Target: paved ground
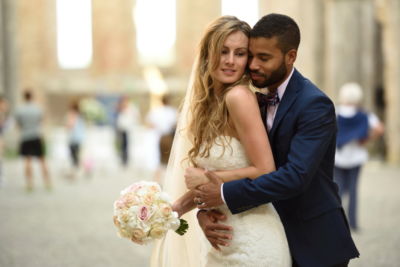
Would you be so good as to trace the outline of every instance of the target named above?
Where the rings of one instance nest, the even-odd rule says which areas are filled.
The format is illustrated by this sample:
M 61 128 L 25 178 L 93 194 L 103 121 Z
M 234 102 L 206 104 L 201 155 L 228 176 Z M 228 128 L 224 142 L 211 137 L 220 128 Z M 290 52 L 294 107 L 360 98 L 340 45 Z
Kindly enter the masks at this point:
M 103 267 L 147 266 L 151 247 L 137 245 L 117 237 L 112 220 L 112 204 L 123 187 L 142 178 L 149 179 L 150 174 L 135 174 L 135 170 L 99 169 L 90 179 L 83 177 L 72 183 L 66 180 L 53 164 L 52 168 L 54 188 L 51 192 L 46 192 L 37 174 L 35 180 L 36 188 L 31 194 L 24 191 L 21 166 L 20 161 L 4 162 L 6 183 L 0 190 L 0 267 L 73 267 L 78 266 L 87 267 L 92 266 Z M 363 171 L 360 187 L 360 219 L 361 231 L 353 235 L 361 253 L 361 258 L 351 262 L 350 266 L 400 266 L 400 193 L 400 168 L 390 167 L 370 162 Z
M 134 244 L 128 240 L 119 238 L 116 234 L 116 229 L 112 221 L 113 201 L 118 197 L 120 190 L 134 181 L 133 171 L 124 171 L 101 169 L 90 178 L 82 177 L 74 182 L 65 179 L 63 174 L 53 172 L 54 187 L 51 192 L 46 192 L 38 174 L 35 180 L 35 190 L 30 193 L 25 192 L 21 172 L 21 166 L 19 162 L 5 163 L 7 180 L 5 185 L 0 190 L 0 267 L 75 267 L 148 266 L 148 259 L 151 248 Z M 143 175 L 144 179 L 149 175 Z
M 376 267 L 381 266 L 390 267 L 400 266 L 400 193 L 400 167 L 390 167 L 382 165 L 378 163 L 371 163 L 364 168 L 360 182 L 360 196 L 359 196 L 360 210 L 359 215 L 361 230 L 353 235 L 362 256 L 359 259 L 352 261 L 351 267 L 371 266 Z

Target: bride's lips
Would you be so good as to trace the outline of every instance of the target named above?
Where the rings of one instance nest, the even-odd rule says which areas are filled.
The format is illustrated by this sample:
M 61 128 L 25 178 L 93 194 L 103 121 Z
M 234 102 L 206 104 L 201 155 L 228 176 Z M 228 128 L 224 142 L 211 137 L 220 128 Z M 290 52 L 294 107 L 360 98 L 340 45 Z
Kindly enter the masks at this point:
M 230 76 L 234 75 L 236 72 L 235 70 L 231 69 L 221 69 L 221 70 L 225 75 Z

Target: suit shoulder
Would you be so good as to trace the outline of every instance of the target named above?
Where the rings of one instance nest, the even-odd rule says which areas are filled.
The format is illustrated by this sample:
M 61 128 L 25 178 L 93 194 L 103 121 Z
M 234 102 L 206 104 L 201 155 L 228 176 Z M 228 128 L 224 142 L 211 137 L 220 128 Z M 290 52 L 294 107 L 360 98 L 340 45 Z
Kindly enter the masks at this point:
M 308 79 L 307 78 L 304 78 L 303 82 L 302 80 L 302 88 L 301 93 L 305 99 L 307 99 L 311 101 L 315 99 L 324 100 L 328 102 L 332 102 L 332 101 L 327 94 L 318 87 Z
M 332 100 L 319 88 L 312 82 L 308 79 L 304 77 L 299 73 L 297 72 L 295 85 L 298 89 L 298 102 L 299 105 L 305 108 L 316 105 L 323 105 L 334 109 L 334 105 Z

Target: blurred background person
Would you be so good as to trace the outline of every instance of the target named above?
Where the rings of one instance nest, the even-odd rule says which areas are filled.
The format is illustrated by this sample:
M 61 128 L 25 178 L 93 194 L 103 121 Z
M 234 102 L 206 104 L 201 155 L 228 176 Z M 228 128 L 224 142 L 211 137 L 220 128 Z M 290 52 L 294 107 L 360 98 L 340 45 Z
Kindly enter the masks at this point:
M 19 152 L 22 157 L 24 157 L 25 163 L 26 190 L 29 192 L 33 190 L 33 179 L 32 158 L 39 158 L 44 183 L 47 190 L 51 190 L 51 183 L 47 166 L 45 159 L 44 146 L 44 142 L 42 134 L 43 111 L 33 100 L 33 95 L 32 90 L 28 89 L 23 93 L 24 103 L 18 107 L 15 114 L 16 122 L 20 131 L 20 143 Z
M 73 180 L 80 169 L 80 153 L 85 134 L 85 122 L 83 117 L 80 111 L 79 101 L 75 101 L 71 103 L 71 104 L 67 113 L 66 120 L 66 125 L 68 133 L 68 143 L 72 167 L 70 172 L 67 176 Z
M 348 195 L 348 202 L 347 213 L 351 230 L 358 230 L 357 213 L 357 200 L 358 182 L 361 168 L 363 164 L 367 162 L 368 158 L 368 151 L 366 147 L 366 143 L 383 135 L 384 131 L 384 127 L 382 123 L 374 113 L 363 110 L 361 106 L 363 95 L 362 89 L 358 83 L 346 83 L 340 88 L 339 95 L 339 104 L 337 107 L 337 120 L 338 124 L 337 145 L 335 159 L 334 178 L 339 187 L 339 193 L 343 200 L 343 195 Z
M 5 129 L 7 125 L 7 123 L 9 116 L 9 106 L 7 100 L 2 96 L 0 96 L 0 187 L 2 187 L 3 183 L 3 164 L 4 146 L 4 142 L 3 137 Z
M 131 104 L 127 96 L 122 96 L 117 106 L 116 127 L 117 143 L 120 159 L 123 167 L 127 167 L 129 163 L 130 157 L 129 158 L 130 153 L 130 149 L 128 149 L 132 146 L 133 140 L 133 136 L 132 132 L 135 126 L 139 120 L 139 113 L 135 106 Z
M 177 109 L 170 104 L 170 95 L 164 95 L 161 100 L 162 105 L 158 107 L 153 109 L 149 112 L 147 116 L 146 121 L 148 125 L 155 130 L 156 134 L 156 144 L 158 151 L 158 158 L 159 156 L 158 167 L 154 176 L 154 180 L 162 185 L 162 177 L 166 166 L 168 162 L 170 152 L 173 140 L 176 125 L 177 121 Z

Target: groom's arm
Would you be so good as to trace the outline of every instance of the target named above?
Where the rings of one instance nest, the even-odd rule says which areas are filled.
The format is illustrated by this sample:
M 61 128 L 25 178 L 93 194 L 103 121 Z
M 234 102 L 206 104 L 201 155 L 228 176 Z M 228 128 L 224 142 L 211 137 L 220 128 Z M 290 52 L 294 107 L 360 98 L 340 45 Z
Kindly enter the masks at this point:
M 287 161 L 287 163 L 280 167 L 277 171 L 263 175 L 254 180 L 249 179 L 245 179 L 224 183 L 223 188 L 223 196 L 232 213 L 239 213 L 265 203 L 291 198 L 300 194 L 306 190 L 314 177 L 326 153 L 328 148 L 334 141 L 336 134 L 336 120 L 333 103 L 326 97 L 319 97 L 307 102 L 298 119 L 297 130 L 290 142 L 290 146 Z

